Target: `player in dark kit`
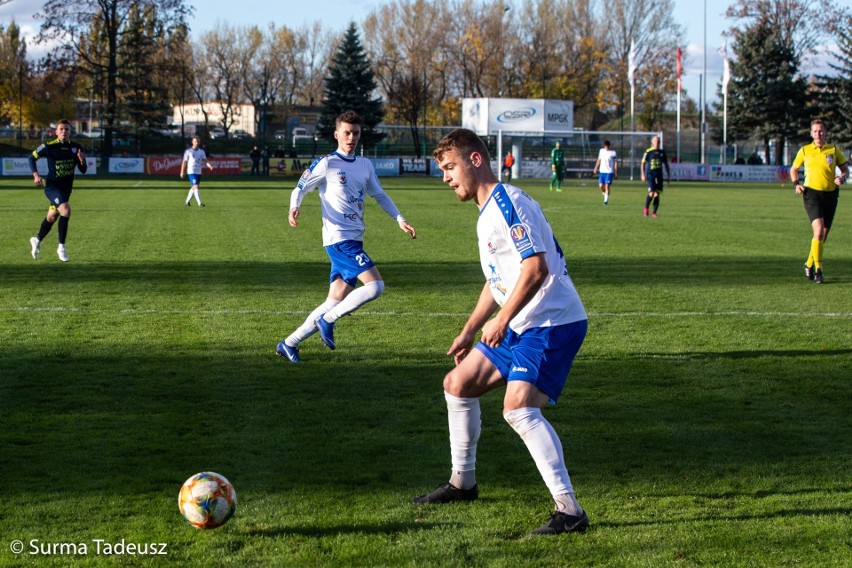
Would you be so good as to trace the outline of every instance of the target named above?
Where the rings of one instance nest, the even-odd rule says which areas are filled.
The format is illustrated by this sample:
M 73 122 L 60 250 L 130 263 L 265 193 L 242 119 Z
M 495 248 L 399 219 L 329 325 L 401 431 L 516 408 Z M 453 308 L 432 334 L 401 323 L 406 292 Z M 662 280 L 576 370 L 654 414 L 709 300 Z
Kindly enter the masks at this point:
M 653 211 L 652 216 L 656 219 L 660 199 L 659 195 L 663 190 L 663 167 L 665 167 L 666 173 L 666 182 L 670 183 L 671 176 L 669 163 L 665 151 L 660 148 L 660 137 L 655 135 L 652 139 L 652 146 L 647 149 L 643 156 L 641 164 L 641 177 L 642 181 L 647 181 L 648 189 L 644 210 L 644 217 L 649 216 L 649 208 L 653 200 Z
M 63 119 L 58 122 L 56 129 L 57 139 L 41 144 L 29 157 L 29 163 L 33 174 L 35 186 L 44 187 L 44 194 L 51 203 L 37 235 L 30 239 L 32 257 L 38 260 L 41 243 L 51 230 L 54 223 L 58 220 L 58 244 L 57 252 L 59 259 L 64 262 L 68 261 L 65 245 L 71 210 L 69 203 L 76 168 L 85 175 L 87 168 L 87 163 L 83 149 L 78 143 L 70 141 L 71 129 L 69 121 Z M 48 172 L 46 177 L 42 178 L 37 171 L 37 160 L 41 158 L 46 158 L 48 163 Z

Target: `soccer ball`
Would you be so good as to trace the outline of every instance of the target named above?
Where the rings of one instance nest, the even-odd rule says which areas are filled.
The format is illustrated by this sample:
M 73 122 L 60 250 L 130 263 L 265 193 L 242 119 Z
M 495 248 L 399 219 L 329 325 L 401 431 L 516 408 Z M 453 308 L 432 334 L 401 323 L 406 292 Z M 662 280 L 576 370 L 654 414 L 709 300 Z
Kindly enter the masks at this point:
M 198 529 L 213 529 L 224 525 L 234 514 L 236 507 L 236 494 L 232 484 L 222 475 L 212 472 L 200 472 L 187 479 L 179 491 L 178 505 L 182 515 L 189 524 Z

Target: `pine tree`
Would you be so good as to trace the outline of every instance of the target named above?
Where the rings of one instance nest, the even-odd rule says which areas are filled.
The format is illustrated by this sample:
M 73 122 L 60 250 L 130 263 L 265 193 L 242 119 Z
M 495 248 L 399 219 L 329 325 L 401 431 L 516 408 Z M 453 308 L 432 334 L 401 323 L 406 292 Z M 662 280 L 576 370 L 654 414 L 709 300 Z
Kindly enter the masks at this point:
M 836 58 L 839 64 L 830 62 L 829 66 L 838 74 L 831 76 L 820 76 L 817 80 L 817 99 L 815 114 L 826 120 L 829 130 L 829 137 L 832 142 L 845 148 L 852 147 L 852 27 L 846 27 L 838 30 Z
M 321 136 L 332 141 L 336 118 L 344 111 L 352 110 L 358 113 L 363 120 L 361 142 L 367 149 L 374 146 L 386 135 L 376 131 L 376 126 L 383 120 L 384 114 L 383 104 L 380 98 L 373 98 L 377 88 L 375 77 L 355 25 L 353 21 L 349 26 L 335 55 L 329 70 L 329 74 L 325 79 L 325 91 L 318 130 Z

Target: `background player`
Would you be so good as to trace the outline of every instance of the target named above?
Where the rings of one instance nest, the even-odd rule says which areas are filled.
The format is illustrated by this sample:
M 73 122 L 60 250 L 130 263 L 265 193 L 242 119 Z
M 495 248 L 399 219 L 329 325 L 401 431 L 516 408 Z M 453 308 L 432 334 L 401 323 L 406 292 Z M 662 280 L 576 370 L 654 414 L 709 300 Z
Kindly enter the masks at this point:
M 289 225 L 297 227 L 301 202 L 308 193 L 318 188 L 322 212 L 322 226 L 323 244 L 331 261 L 330 285 L 327 299 L 312 312 L 301 326 L 277 345 L 277 354 L 295 363 L 300 362 L 298 346 L 303 341 L 318 331 L 323 342 L 332 350 L 336 347 L 333 333 L 335 321 L 380 296 L 384 289 L 384 283 L 378 269 L 363 248 L 365 194 L 373 197 L 386 213 L 397 221 L 402 230 L 416 238 L 416 231 L 402 216 L 389 196 L 384 192 L 370 160 L 354 155 L 360 139 L 362 120 L 355 111 L 346 111 L 337 117 L 334 136 L 338 143 L 338 151 L 318 159 L 305 171 L 290 196 Z M 355 288 L 359 280 L 364 286 Z
M 643 213 L 646 218 L 649 214 L 649 208 L 653 199 L 653 211 L 652 216 L 656 219 L 660 201 L 660 194 L 663 190 L 663 167 L 665 167 L 666 173 L 666 182 L 670 184 L 670 167 L 665 150 L 660 148 L 660 140 L 659 136 L 654 136 L 651 140 L 652 145 L 644 153 L 641 163 L 641 177 L 642 181 L 647 181 L 648 187 L 648 192 Z
M 550 191 L 554 191 L 554 183 L 557 192 L 561 192 L 561 184 L 563 180 L 564 172 L 564 152 L 561 148 L 561 144 L 558 140 L 551 152 L 551 164 L 552 174 L 550 182 Z
M 574 359 L 587 333 L 587 315 L 568 273 L 562 251 L 538 203 L 518 188 L 498 181 L 491 169 L 489 153 L 481 139 L 469 129 L 455 129 L 441 140 L 433 154 L 443 173 L 443 179 L 462 201 L 474 201 L 480 209 L 477 227 L 481 265 L 486 281 L 475 308 L 449 350 L 457 366 L 445 376 L 443 384 L 448 413 L 452 467 L 450 482 L 412 500 L 417 504 L 469 501 L 479 498 L 475 472 L 476 450 L 481 428 L 480 397 L 493 389 L 505 387 L 502 416 L 523 440 L 554 499 L 556 510 L 547 523 L 532 534 L 554 534 L 583 531 L 590 525 L 587 516 L 577 502 L 565 463 L 560 438 L 542 413 L 542 408 L 556 401 L 562 391 Z M 475 335 L 481 330 L 480 342 L 474 347 Z
M 199 189 L 201 178 L 202 168 L 205 164 L 212 173 L 213 167 L 209 161 L 206 153 L 204 149 L 200 147 L 200 136 L 193 136 L 191 140 L 191 147 L 185 150 L 181 166 L 180 177 L 182 180 L 187 172 L 191 186 L 185 202 L 185 206 L 190 206 L 192 197 L 195 196 L 198 206 L 203 207 L 205 206 L 200 198 Z
M 822 256 L 825 241 L 833 222 L 838 202 L 839 186 L 843 184 L 848 174 L 847 158 L 842 151 L 826 141 L 827 130 L 822 120 L 812 120 L 810 132 L 813 142 L 799 149 L 790 170 L 790 175 L 797 195 L 802 195 L 805 208 L 812 226 L 813 234 L 809 255 L 804 267 L 806 277 L 818 283 L 823 283 Z M 799 182 L 799 169 L 804 165 L 806 186 Z M 836 175 L 836 169 L 840 169 L 840 175 Z
M 30 239 L 31 253 L 34 259 L 38 260 L 41 243 L 50 231 L 54 223 L 58 220 L 58 242 L 57 253 L 60 260 L 64 262 L 69 261 L 65 245 L 71 210 L 69 202 L 74 180 L 75 168 L 85 175 L 88 168 L 83 148 L 78 143 L 70 141 L 71 129 L 69 120 L 63 119 L 57 123 L 55 140 L 41 144 L 29 157 L 29 162 L 33 175 L 35 185 L 44 187 L 44 193 L 51 204 L 37 234 Z M 37 161 L 41 158 L 47 158 L 48 172 L 46 177 L 42 179 L 37 170 Z
M 603 195 L 603 204 L 607 205 L 609 200 L 610 190 L 613 179 L 617 177 L 618 168 L 616 151 L 611 149 L 609 140 L 604 140 L 603 147 L 599 151 L 599 155 L 594 167 L 594 173 L 599 175 L 599 187 Z

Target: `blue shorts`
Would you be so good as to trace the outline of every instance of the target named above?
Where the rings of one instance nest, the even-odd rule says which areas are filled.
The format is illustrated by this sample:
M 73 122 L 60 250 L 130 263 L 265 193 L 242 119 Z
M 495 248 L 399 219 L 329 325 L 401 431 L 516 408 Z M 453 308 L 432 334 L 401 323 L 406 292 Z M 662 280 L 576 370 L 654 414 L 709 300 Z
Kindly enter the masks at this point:
M 555 404 L 563 389 L 575 357 L 581 347 L 587 331 L 587 319 L 559 326 L 532 328 L 519 335 L 510 329 L 501 345 L 494 349 L 479 341 L 475 347 L 487 357 L 507 382 L 515 380 L 525 381 L 534 385 L 548 396 L 551 404 Z
M 50 187 L 44 187 L 44 193 L 51 205 L 55 207 L 60 205 L 69 201 L 71 193 L 70 189 L 66 190 Z
M 188 179 L 190 183 L 191 186 L 199 185 L 201 180 L 201 175 L 199 174 L 188 174 Z
M 599 172 L 599 185 L 611 185 L 613 180 L 614 174 L 613 172 L 607 173 Z
M 357 283 L 357 276 L 376 265 L 363 249 L 363 241 L 346 240 L 324 247 L 331 261 L 331 268 L 329 282 L 333 282 L 336 278 L 341 278 L 350 286 L 355 287 Z

